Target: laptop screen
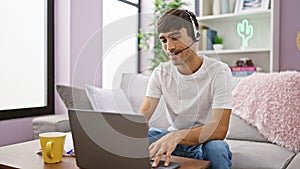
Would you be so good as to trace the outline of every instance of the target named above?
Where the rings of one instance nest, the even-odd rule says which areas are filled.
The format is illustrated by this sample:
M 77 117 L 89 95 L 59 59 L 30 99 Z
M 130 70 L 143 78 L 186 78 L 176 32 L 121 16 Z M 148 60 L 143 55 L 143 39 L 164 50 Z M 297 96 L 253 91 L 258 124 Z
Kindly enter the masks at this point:
M 77 165 L 82 168 L 103 168 L 101 167 L 110 168 L 132 168 L 147 169 L 151 168 L 151 162 L 149 157 L 147 132 L 146 123 L 144 116 L 137 114 L 126 114 L 106 112 L 101 112 L 82 110 L 69 110 L 69 116 L 75 151 Z M 169 167 L 164 167 L 162 160 L 157 168 L 171 169 L 180 167 L 180 163 L 171 162 Z

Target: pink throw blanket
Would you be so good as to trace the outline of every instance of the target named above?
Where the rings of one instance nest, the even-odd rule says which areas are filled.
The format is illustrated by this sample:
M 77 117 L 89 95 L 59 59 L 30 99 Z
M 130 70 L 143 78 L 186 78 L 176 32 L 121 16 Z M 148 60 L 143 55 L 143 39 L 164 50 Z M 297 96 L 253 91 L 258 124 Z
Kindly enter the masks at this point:
M 300 151 L 300 73 L 295 71 L 285 71 L 287 72 L 273 73 L 257 73 L 250 76 L 241 81 L 233 91 L 233 113 L 238 116 L 252 126 L 257 128 L 260 133 L 269 141 L 284 147 L 296 153 Z

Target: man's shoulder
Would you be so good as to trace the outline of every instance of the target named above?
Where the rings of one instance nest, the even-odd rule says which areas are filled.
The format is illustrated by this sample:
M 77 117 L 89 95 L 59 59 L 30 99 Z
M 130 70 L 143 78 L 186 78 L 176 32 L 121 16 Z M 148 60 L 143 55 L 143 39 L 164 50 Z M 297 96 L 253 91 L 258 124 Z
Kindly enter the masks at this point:
M 208 56 L 205 56 L 204 54 L 203 58 L 206 62 L 208 64 L 214 64 L 227 65 L 221 61 L 217 58 L 212 58 Z
M 204 62 L 206 67 L 209 69 L 214 70 L 221 70 L 228 69 L 229 71 L 229 66 L 225 63 L 219 60 L 205 56 L 204 55 L 205 62 Z

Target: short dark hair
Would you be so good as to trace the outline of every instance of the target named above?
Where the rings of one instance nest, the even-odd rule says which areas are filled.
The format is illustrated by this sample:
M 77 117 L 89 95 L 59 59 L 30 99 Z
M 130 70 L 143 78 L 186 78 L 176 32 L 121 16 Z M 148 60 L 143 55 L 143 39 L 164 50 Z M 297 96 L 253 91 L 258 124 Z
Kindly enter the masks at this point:
M 195 15 L 194 14 L 194 13 L 187 10 L 179 9 L 171 9 L 167 11 L 158 19 L 157 24 L 157 32 L 158 34 L 168 32 L 174 30 L 179 30 L 182 28 L 186 28 L 187 30 L 188 36 L 190 36 L 195 42 L 195 38 L 193 26 L 190 17 L 192 17 L 194 23 L 197 30 L 198 30 L 199 25 Z

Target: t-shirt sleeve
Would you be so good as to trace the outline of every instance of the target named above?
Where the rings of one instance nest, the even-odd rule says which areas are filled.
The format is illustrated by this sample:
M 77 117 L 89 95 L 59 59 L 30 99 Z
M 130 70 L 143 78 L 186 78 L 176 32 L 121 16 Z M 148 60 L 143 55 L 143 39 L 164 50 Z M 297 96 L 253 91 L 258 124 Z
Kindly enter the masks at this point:
M 212 105 L 212 109 L 220 108 L 231 109 L 232 109 L 232 77 L 231 72 L 228 66 L 225 66 L 221 67 L 216 76 L 216 77 L 213 82 L 214 92 Z
M 155 98 L 160 98 L 162 94 L 161 86 L 160 71 L 160 70 L 158 66 L 152 73 L 148 82 L 146 93 L 145 97 L 146 96 L 152 97 Z

